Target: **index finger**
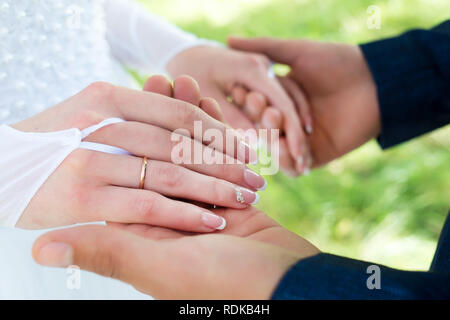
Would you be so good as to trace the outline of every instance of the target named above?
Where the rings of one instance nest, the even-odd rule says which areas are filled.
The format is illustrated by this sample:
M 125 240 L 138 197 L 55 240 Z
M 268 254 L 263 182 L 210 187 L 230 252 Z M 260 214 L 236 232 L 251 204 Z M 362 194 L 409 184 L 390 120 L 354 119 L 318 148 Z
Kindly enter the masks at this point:
M 236 36 L 230 36 L 227 40 L 227 44 L 233 49 L 264 54 L 273 60 L 279 63 L 292 64 L 298 56 L 301 51 L 306 40 L 302 40 L 298 39 L 294 40 L 280 39 L 267 37 L 257 38 L 244 38 Z
M 110 102 L 114 105 L 125 120 L 142 122 L 150 124 L 172 131 L 180 129 L 185 129 L 179 132 L 187 131 L 192 138 L 235 158 L 247 163 L 252 151 L 238 133 L 221 122 L 211 117 L 198 107 L 186 102 L 158 94 L 134 90 L 122 87 L 115 86 L 111 93 Z M 204 139 L 204 132 L 215 130 L 219 136 L 216 140 L 209 142 Z

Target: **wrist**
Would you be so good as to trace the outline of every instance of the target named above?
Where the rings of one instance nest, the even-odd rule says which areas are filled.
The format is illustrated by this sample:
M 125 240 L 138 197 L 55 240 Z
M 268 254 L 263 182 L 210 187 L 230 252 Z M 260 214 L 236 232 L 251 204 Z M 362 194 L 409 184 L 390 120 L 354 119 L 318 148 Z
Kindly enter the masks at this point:
M 263 285 L 262 288 L 255 290 L 255 292 L 250 299 L 258 299 L 267 300 L 271 299 L 274 293 L 284 277 L 289 271 L 292 267 L 305 257 L 300 257 L 298 254 L 289 252 L 284 254 L 279 254 L 275 261 L 277 261 L 273 268 L 268 268 L 269 273 L 265 275 L 262 282 Z

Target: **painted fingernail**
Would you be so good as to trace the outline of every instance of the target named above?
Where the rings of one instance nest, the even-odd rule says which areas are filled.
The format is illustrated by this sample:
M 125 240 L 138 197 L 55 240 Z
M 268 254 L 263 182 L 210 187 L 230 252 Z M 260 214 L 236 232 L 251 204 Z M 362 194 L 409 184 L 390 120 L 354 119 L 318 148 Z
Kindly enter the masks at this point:
M 245 188 L 237 187 L 235 188 L 236 194 L 236 199 L 238 203 L 244 204 L 255 205 L 259 200 L 259 195 L 256 193 L 252 191 Z
M 212 229 L 218 230 L 222 230 L 225 228 L 226 224 L 226 220 L 223 218 L 219 216 L 206 212 L 202 212 L 202 220 L 205 226 Z
M 298 156 L 297 161 L 298 165 L 301 166 L 302 166 L 304 162 L 303 157 L 304 156 Z
M 305 176 L 309 176 L 310 175 L 310 171 L 309 167 L 306 167 L 303 172 L 303 173 Z
M 305 128 L 307 133 L 310 134 L 314 133 L 313 132 L 313 129 L 311 125 L 309 124 L 307 124 Z
M 36 259 L 39 264 L 52 267 L 65 267 L 69 266 L 73 264 L 74 254 L 73 249 L 70 245 L 63 243 L 54 242 L 50 242 L 41 248 L 38 255 Z
M 244 173 L 244 178 L 247 184 L 256 189 L 257 190 L 265 190 L 267 184 L 263 177 L 262 177 L 258 174 L 250 169 L 246 169 Z
M 257 190 L 262 191 L 266 190 L 266 189 L 268 185 L 268 184 L 266 180 L 264 180 L 264 185 L 260 188 Z

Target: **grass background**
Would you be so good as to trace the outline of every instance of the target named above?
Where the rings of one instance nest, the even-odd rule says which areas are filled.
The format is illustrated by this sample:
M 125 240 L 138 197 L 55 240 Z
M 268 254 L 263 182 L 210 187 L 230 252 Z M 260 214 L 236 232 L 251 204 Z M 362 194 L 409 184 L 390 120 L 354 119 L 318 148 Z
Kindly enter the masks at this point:
M 289 229 L 307 238 L 324 251 L 383 264 L 393 267 L 416 270 L 425 269 L 429 267 L 440 231 L 450 206 L 450 130 L 448 126 L 429 135 L 383 152 L 373 141 L 325 167 L 314 171 L 310 176 L 293 180 L 280 175 L 268 177 L 269 187 L 262 195 L 260 208 Z M 253 36 L 302 37 L 324 40 L 361 43 L 396 34 L 408 29 L 418 27 L 428 28 L 450 17 L 450 1 L 443 0 L 281 0 L 140 0 L 143 4 L 153 12 L 161 15 L 185 29 L 203 37 L 224 41 L 229 34 Z M 368 17 L 367 8 L 371 5 L 379 6 L 381 16 L 381 29 L 367 29 L 366 22 Z

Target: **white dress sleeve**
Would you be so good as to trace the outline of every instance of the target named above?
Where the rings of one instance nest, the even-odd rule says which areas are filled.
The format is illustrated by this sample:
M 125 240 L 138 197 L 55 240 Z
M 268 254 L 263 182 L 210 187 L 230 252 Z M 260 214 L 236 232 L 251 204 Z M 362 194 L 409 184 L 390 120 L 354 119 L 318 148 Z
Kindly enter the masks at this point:
M 151 72 L 166 73 L 166 64 L 176 55 L 180 52 L 191 47 L 207 44 L 217 46 L 218 42 L 198 38 L 192 34 L 184 31 L 174 25 L 151 13 L 134 1 L 126 0 L 106 0 L 105 4 L 106 34 L 109 43 L 113 54 L 117 59 L 125 65 L 143 72 Z
M 98 124 L 82 130 L 75 128 L 61 131 L 45 133 L 22 132 L 6 125 L 0 125 L 0 149 L 2 153 L 0 157 L 0 182 L 0 227 L 14 227 L 31 200 L 48 178 L 58 167 L 71 152 L 78 148 L 114 154 L 130 154 L 125 150 L 112 146 L 89 142 L 82 140 L 102 127 L 125 121 L 118 118 L 109 118 Z

